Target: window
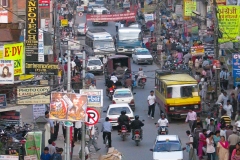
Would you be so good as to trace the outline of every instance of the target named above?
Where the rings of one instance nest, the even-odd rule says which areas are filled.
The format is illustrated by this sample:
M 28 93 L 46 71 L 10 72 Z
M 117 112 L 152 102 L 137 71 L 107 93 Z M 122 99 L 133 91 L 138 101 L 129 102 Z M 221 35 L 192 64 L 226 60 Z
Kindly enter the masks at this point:
M 120 107 L 116 108 L 111 108 L 109 111 L 109 115 L 120 115 L 121 113 L 121 111 L 125 110 L 126 112 L 126 114 L 131 114 L 131 112 L 129 108 L 127 107 Z
M 8 7 L 8 0 L 0 0 L 0 3 L 1 7 Z
M 198 92 L 197 85 L 189 85 L 187 86 L 171 86 L 167 88 L 167 98 L 180 98 L 189 97 L 198 96 Z
M 116 98 L 121 98 L 132 97 L 132 96 L 131 92 L 127 91 L 115 91 L 114 96 Z
M 155 144 L 154 151 L 155 152 L 168 152 L 175 151 L 179 151 L 183 150 L 181 148 L 181 144 L 177 141 L 169 141 L 171 142 L 165 141 L 159 141 Z

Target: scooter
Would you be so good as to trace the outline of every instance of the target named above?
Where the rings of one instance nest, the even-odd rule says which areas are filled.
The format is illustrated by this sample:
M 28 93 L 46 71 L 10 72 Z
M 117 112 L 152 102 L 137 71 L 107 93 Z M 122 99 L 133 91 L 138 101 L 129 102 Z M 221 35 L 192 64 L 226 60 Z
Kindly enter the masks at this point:
M 121 135 L 122 141 L 125 141 L 126 137 L 129 135 L 127 127 L 124 125 L 122 125 L 121 128 L 120 137 Z
M 141 140 L 141 130 L 139 129 L 135 129 L 134 132 L 134 139 L 136 146 L 138 146 Z
M 143 90 L 145 86 L 147 81 L 147 76 L 144 76 L 140 78 L 139 79 L 137 84 L 138 75 L 135 75 L 135 81 L 133 83 L 133 88 L 140 87 L 141 87 Z
M 165 126 L 160 126 L 158 131 L 158 135 L 167 135 L 168 134 Z

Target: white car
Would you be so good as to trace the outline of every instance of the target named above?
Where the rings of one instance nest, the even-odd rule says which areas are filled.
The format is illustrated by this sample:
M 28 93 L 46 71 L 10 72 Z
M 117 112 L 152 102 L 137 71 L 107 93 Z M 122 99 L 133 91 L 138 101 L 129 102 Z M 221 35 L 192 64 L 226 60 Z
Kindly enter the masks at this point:
M 145 63 L 152 64 L 153 62 L 153 58 L 148 49 L 144 48 L 135 48 L 135 49 L 132 55 L 133 63 L 139 64 L 141 63 Z
M 106 116 L 109 117 L 109 121 L 112 125 L 113 126 L 118 126 L 118 122 L 117 122 L 120 115 L 121 115 L 121 111 L 126 111 L 126 115 L 130 118 L 131 121 L 134 120 L 134 114 L 132 110 L 128 104 L 126 103 L 122 103 L 120 104 L 110 104 L 108 108 Z
M 86 24 L 84 23 L 80 23 L 77 28 L 77 35 L 85 35 L 88 30 L 88 28 Z
M 113 104 L 128 103 L 132 110 L 135 111 L 135 105 L 134 96 L 132 96 L 136 93 L 131 93 L 133 92 L 129 89 L 127 88 L 122 88 L 120 89 L 116 89 L 114 92 L 113 98 L 112 101 Z
M 103 74 L 103 65 L 102 61 L 98 58 L 92 58 L 90 57 L 87 61 L 86 65 L 87 69 L 88 72 L 93 73 L 98 73 Z
M 154 148 L 149 150 L 153 152 L 153 160 L 183 160 L 183 150 L 181 144 L 181 142 L 178 136 L 179 135 L 158 135 L 155 141 L 155 143 L 153 147 Z

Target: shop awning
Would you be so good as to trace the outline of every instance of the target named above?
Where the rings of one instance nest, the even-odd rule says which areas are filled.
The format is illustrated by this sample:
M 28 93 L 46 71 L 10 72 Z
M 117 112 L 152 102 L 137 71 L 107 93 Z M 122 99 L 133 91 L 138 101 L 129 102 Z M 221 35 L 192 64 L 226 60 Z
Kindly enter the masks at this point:
M 7 107 L 3 108 L 0 108 L 0 112 L 4 112 L 8 111 L 19 110 L 27 108 L 27 105 L 21 105 L 11 104 L 7 104 Z

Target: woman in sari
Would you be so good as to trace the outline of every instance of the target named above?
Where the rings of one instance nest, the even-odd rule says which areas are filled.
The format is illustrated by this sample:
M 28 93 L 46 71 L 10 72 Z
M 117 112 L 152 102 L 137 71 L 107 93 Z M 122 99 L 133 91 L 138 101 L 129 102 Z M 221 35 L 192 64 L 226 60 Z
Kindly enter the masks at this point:
M 220 130 L 216 131 L 214 136 L 213 137 L 215 148 L 216 152 L 217 151 L 217 147 L 216 146 L 220 140 L 220 131 L 218 131 Z M 219 159 L 217 154 L 215 157 L 215 160 L 218 160 Z
M 239 141 L 236 145 L 236 147 L 233 151 L 231 157 L 231 158 L 234 157 L 235 153 L 236 155 L 236 150 L 240 149 L 240 143 Z
M 228 141 L 225 141 L 225 137 L 223 136 L 221 136 L 221 138 L 217 145 L 217 152 L 219 159 L 220 160 L 228 160 L 229 158 L 229 145 Z
M 199 133 L 199 137 L 198 150 L 198 154 L 199 160 L 203 158 L 203 149 L 202 149 L 205 145 L 206 147 L 206 134 L 207 130 L 205 129 L 203 129 L 202 133 Z

